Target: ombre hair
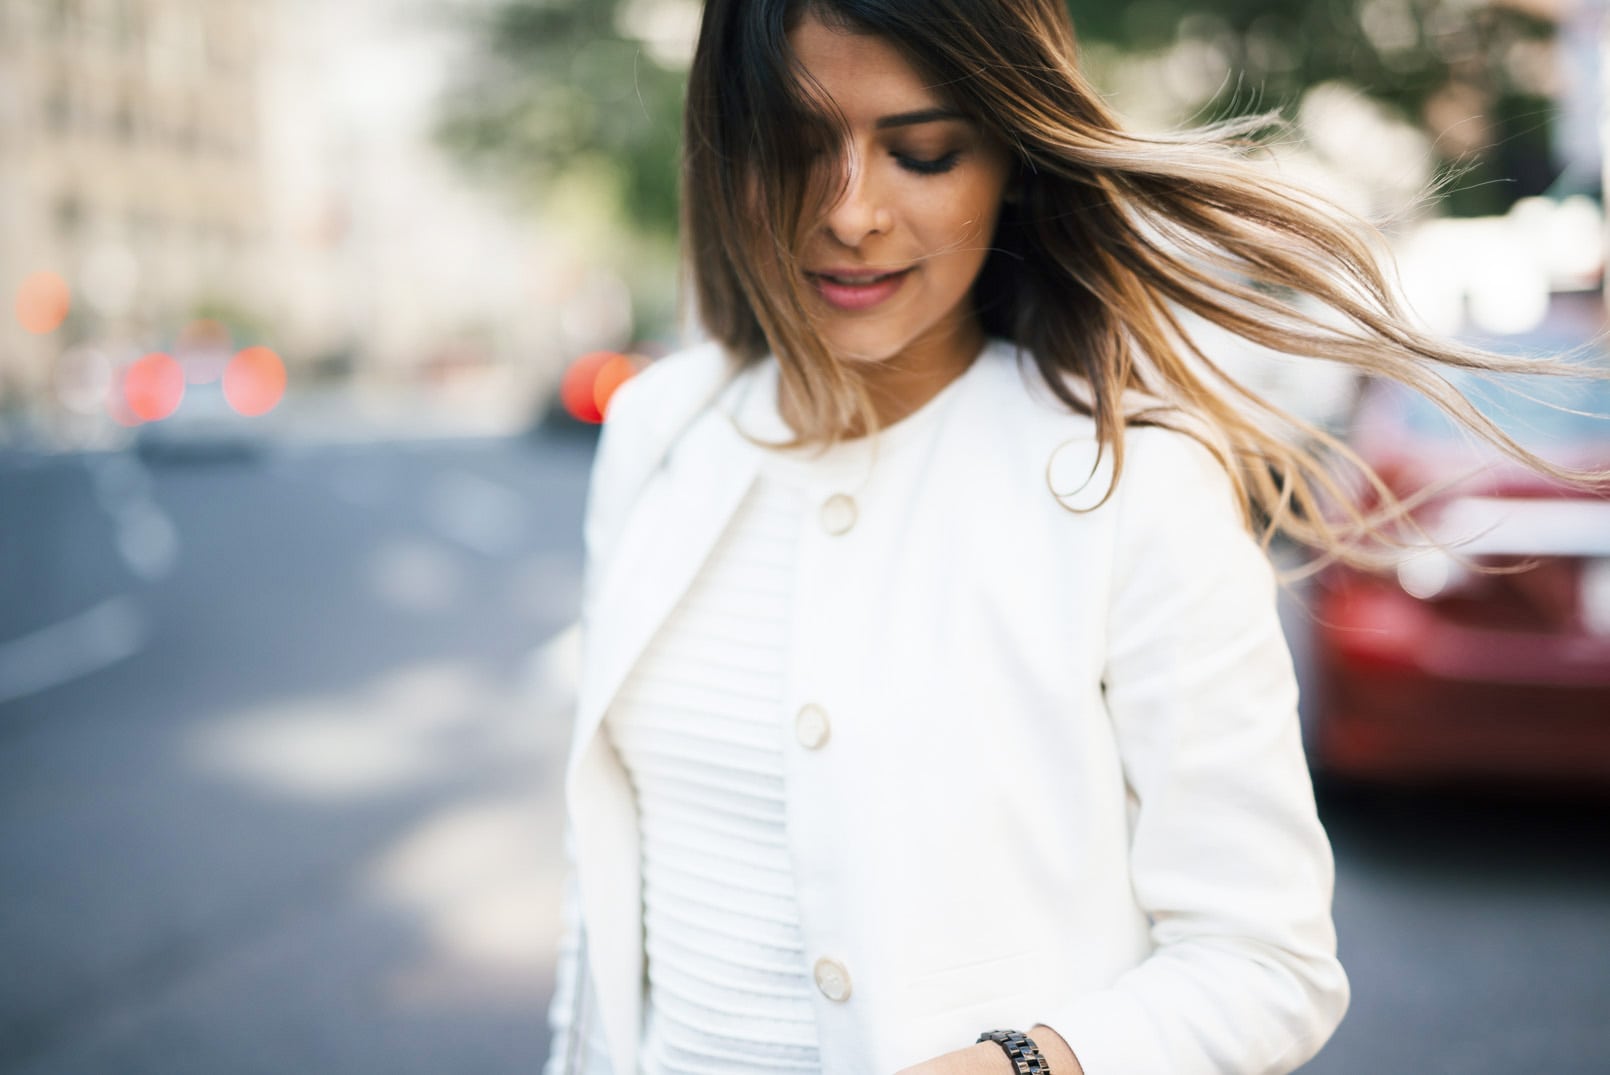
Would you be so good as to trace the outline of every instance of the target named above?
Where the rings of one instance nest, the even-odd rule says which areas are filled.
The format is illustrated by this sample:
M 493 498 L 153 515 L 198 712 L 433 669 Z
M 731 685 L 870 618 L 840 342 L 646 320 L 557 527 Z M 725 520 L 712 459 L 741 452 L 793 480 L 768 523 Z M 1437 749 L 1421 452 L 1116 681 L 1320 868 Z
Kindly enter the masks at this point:
M 1263 116 L 1164 137 L 1127 132 L 1077 68 L 1075 36 L 1062 0 L 707 0 L 686 99 L 682 204 L 686 267 L 701 328 L 743 364 L 774 353 L 802 426 L 796 444 L 827 443 L 876 428 L 875 407 L 855 365 L 835 357 L 811 327 L 808 285 L 796 257 L 823 204 L 822 164 L 841 152 L 843 121 L 792 56 L 787 34 L 808 14 L 835 28 L 878 36 L 900 51 L 949 102 L 1005 144 L 1018 166 L 972 297 L 985 332 L 1015 342 L 1066 407 L 1093 418 L 1101 448 L 1112 453 L 1114 487 L 1122 475 L 1126 427 L 1163 424 L 1194 435 L 1218 456 L 1265 545 L 1279 532 L 1329 558 L 1367 564 L 1381 560 L 1380 543 L 1403 544 L 1395 525 L 1409 509 L 1340 441 L 1240 385 L 1194 343 L 1187 320 L 1195 316 L 1262 347 L 1400 381 L 1430 398 L 1469 430 L 1532 468 L 1569 482 L 1604 478 L 1544 461 L 1517 444 L 1448 383 L 1442 370 L 1582 372 L 1568 365 L 1490 354 L 1418 329 L 1394 292 L 1378 231 L 1252 160 L 1273 120 Z M 1375 508 L 1366 510 L 1350 492 L 1361 481 L 1374 489 Z

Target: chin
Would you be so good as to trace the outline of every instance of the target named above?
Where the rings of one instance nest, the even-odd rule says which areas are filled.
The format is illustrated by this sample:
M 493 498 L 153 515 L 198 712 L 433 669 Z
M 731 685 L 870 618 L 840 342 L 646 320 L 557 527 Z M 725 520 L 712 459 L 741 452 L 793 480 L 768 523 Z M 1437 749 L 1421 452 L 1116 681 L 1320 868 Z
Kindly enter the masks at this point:
M 863 364 L 887 362 L 905 352 L 915 341 L 904 336 L 893 338 L 884 333 L 830 332 L 822 333 L 822 341 L 835 355 L 846 362 Z
M 904 348 L 897 346 L 874 348 L 843 346 L 829 340 L 828 345 L 837 357 L 848 363 L 866 365 L 886 363 L 899 355 Z

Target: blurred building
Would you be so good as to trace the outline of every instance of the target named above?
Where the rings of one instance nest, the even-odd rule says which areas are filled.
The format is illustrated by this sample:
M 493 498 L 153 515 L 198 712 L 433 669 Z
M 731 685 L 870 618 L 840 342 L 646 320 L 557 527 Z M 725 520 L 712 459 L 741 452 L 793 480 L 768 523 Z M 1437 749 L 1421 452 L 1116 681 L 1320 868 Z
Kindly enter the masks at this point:
M 92 339 L 109 349 L 138 348 L 163 326 L 176 325 L 200 307 L 249 311 L 263 288 L 264 256 L 268 240 L 263 218 L 257 84 L 259 5 L 247 0 L 0 0 L 0 288 L 9 300 L 27 275 L 50 270 L 68 282 L 73 302 L 66 323 L 56 332 L 32 336 L 9 314 L 0 323 L 0 393 L 34 399 L 50 391 L 53 364 L 65 346 Z
M 70 397 L 85 420 L 106 416 L 97 405 L 125 362 L 145 351 L 182 349 L 201 318 L 214 345 L 221 325 L 235 344 L 266 344 L 285 359 L 294 390 L 324 376 L 431 390 L 469 406 L 501 407 L 512 417 L 551 379 L 563 358 L 562 308 L 541 299 L 571 272 L 533 221 L 474 188 L 432 142 L 435 97 L 451 64 L 466 62 L 452 3 L 438 0 L 0 0 L 0 296 L 0 406 L 58 407 Z M 38 272 L 55 272 L 70 287 L 71 311 L 59 328 L 33 335 L 9 309 L 23 281 Z
M 1561 175 L 1557 185 L 1561 193 L 1598 193 L 1602 202 L 1603 137 L 1600 130 L 1606 119 L 1605 49 L 1610 40 L 1610 27 L 1607 23 L 1610 0 L 1573 0 L 1559 13 L 1559 63 L 1557 67 L 1559 113 L 1554 144 Z
M 279 0 L 263 43 L 263 123 L 269 215 L 280 277 L 274 318 L 285 345 L 292 352 L 351 367 L 371 380 L 501 378 L 519 381 L 552 365 L 558 356 L 546 354 L 558 314 L 534 299 L 546 284 L 552 250 L 537 222 L 473 185 L 435 145 L 432 132 L 438 95 L 453 64 L 475 61 L 445 0 Z

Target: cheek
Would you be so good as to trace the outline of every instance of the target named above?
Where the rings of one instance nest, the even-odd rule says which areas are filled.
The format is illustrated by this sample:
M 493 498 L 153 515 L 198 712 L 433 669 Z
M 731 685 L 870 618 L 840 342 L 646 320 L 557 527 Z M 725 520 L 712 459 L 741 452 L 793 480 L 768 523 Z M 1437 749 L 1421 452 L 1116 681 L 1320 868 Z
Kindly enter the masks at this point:
M 969 185 L 960 189 L 954 189 L 931 200 L 927 208 L 926 217 L 934 234 L 946 236 L 951 239 L 975 237 L 981 233 L 986 234 L 992 229 L 1000 204 L 1000 192 L 992 185 L 981 187 Z

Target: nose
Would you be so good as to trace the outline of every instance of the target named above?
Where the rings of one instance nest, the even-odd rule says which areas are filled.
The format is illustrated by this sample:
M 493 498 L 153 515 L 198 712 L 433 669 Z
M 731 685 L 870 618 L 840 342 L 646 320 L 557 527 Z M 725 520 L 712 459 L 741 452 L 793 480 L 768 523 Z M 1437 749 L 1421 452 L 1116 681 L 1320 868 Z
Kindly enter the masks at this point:
M 887 234 L 893 226 L 893 214 L 862 154 L 850 151 L 845 158 L 846 175 L 842 194 L 826 213 L 825 224 L 830 234 L 846 247 L 857 247 L 873 235 Z

